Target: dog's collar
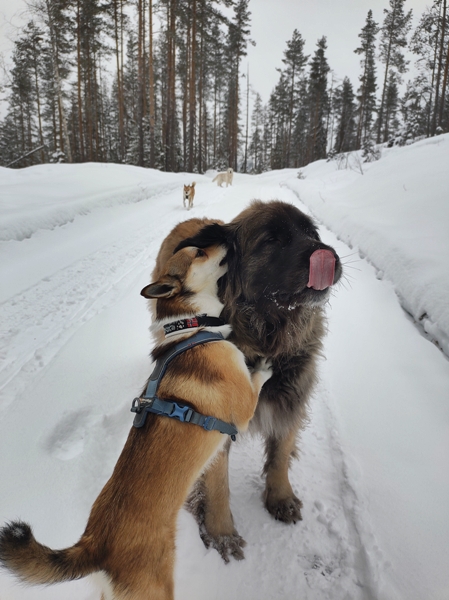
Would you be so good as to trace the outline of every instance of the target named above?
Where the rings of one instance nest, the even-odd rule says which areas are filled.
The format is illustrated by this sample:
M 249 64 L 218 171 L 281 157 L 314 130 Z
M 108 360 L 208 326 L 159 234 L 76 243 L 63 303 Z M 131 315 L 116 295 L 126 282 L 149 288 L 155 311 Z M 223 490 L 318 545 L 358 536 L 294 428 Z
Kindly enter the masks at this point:
M 205 331 L 201 331 L 180 342 L 166 352 L 156 361 L 156 365 L 149 379 L 146 390 L 143 396 L 134 400 L 130 411 L 136 413 L 133 424 L 136 428 L 141 428 L 145 423 L 148 412 L 176 419 L 180 421 L 199 425 L 208 431 L 216 430 L 224 434 L 230 435 L 234 442 L 238 432 L 235 426 L 214 417 L 203 415 L 195 411 L 189 406 L 178 402 L 163 400 L 156 396 L 157 389 L 170 361 L 183 352 L 198 345 L 209 342 L 225 340 L 222 334 Z
M 181 319 L 162 325 L 166 336 L 183 330 L 187 330 L 202 327 L 219 327 L 224 325 L 227 323 L 219 317 L 212 317 L 202 314 L 189 318 Z

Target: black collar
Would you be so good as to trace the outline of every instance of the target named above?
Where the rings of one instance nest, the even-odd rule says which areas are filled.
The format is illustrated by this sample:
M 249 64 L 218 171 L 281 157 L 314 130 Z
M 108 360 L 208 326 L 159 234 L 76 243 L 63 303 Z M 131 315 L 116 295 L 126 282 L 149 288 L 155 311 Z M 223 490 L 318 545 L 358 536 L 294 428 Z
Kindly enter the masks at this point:
M 219 317 L 212 317 L 202 314 L 190 318 L 177 320 L 163 325 L 164 330 L 166 335 L 183 330 L 201 327 L 217 327 L 225 325 L 227 323 Z

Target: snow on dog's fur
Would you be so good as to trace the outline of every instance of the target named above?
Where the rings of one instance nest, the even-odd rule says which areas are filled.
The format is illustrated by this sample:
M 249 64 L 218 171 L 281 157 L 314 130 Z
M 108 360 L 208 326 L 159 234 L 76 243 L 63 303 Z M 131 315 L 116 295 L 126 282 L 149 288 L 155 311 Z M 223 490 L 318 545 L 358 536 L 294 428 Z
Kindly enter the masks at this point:
M 196 479 L 226 442 L 228 436 L 170 418 L 149 414 L 143 427 L 132 427 L 126 443 L 112 475 L 93 505 L 84 534 L 74 546 L 61 550 L 53 550 L 37 542 L 29 525 L 20 521 L 11 522 L 0 529 L 0 563 L 24 582 L 30 584 L 49 584 L 76 579 L 95 573 L 97 581 L 102 582 L 103 599 L 126 600 L 173 600 L 173 574 L 177 515 Z M 172 359 L 158 389 L 158 398 L 174 399 L 190 405 L 198 412 L 233 424 L 240 430 L 246 429 L 255 409 L 260 389 L 271 373 L 266 367 L 250 374 L 242 353 L 231 343 L 223 339 L 194 347 Z M 217 281 L 226 271 L 224 260 L 226 250 L 219 243 L 207 248 L 185 247 L 167 261 L 155 282 L 145 287 L 141 292 L 144 297 L 156 299 L 156 319 L 153 329 L 158 342 L 152 354 L 155 360 L 173 345 L 193 335 L 197 330 L 182 330 L 165 339 L 163 324 L 204 313 L 218 318 L 223 308 L 217 296 Z M 231 328 L 224 324 L 222 334 L 229 334 Z
M 222 187 L 222 183 L 226 183 L 226 187 L 228 187 L 228 185 L 232 185 L 233 177 L 233 170 L 230 166 L 225 172 L 219 172 L 212 181 L 212 183 L 216 181 L 218 186 Z

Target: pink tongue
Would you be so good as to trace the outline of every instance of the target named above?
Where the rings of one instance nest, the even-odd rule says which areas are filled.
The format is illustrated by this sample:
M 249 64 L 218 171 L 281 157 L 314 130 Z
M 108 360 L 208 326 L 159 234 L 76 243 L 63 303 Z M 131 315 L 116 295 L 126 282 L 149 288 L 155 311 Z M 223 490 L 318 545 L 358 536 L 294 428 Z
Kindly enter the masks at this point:
M 323 290 L 329 287 L 333 284 L 335 269 L 335 258 L 331 250 L 321 249 L 315 251 L 310 257 L 309 279 L 307 287 L 317 290 Z

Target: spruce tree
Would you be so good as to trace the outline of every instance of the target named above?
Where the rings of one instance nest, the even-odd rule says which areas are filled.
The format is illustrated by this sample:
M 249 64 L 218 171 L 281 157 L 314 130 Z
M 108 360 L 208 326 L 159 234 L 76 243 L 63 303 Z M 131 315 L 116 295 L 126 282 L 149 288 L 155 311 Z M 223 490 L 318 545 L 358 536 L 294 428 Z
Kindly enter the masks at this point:
M 406 144 L 427 135 L 428 119 L 428 105 L 431 92 L 431 88 L 426 75 L 418 75 L 415 79 L 407 83 L 406 90 L 404 95 L 400 102 L 400 109 L 402 116 L 403 125 L 400 134 L 400 144 Z

